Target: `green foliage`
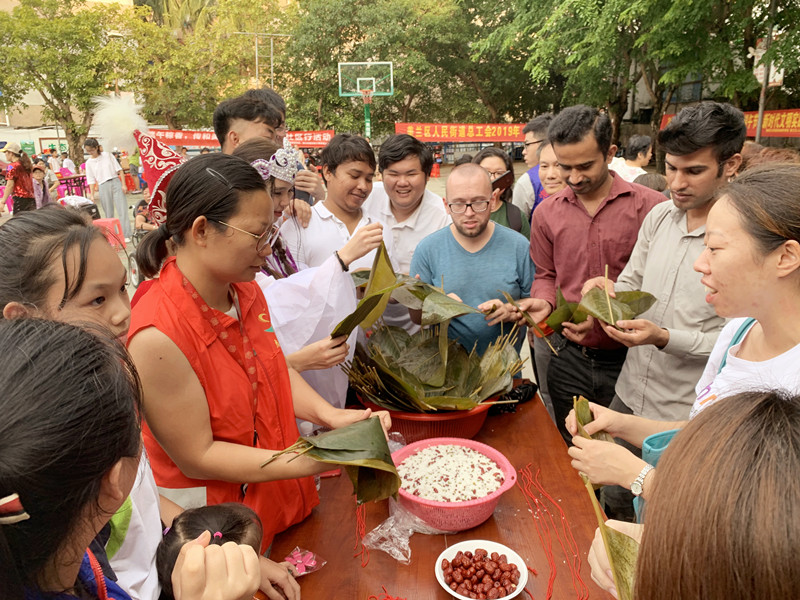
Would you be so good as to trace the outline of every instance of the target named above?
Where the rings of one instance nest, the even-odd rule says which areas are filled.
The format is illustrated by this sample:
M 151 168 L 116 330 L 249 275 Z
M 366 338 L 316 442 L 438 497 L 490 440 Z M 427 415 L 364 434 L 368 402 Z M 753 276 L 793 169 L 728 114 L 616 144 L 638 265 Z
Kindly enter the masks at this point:
M 66 0 L 22 0 L 10 13 L 0 12 L 0 38 L 3 48 L 0 58 L 0 105 L 6 108 L 25 107 L 24 97 L 32 88 L 44 98 L 44 119 L 55 121 L 64 129 L 72 150 L 79 148 L 88 131 L 91 121 L 92 97 L 113 91 L 118 72 L 120 56 L 110 32 L 115 32 L 133 11 L 114 5 L 86 5 L 81 2 Z

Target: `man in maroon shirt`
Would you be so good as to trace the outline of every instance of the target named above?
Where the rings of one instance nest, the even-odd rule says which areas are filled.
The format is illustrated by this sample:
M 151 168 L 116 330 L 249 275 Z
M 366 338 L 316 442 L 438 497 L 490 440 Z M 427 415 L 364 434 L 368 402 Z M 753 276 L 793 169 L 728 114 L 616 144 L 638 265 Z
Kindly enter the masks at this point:
M 526 308 L 537 323 L 546 318 L 556 305 L 556 290 L 560 288 L 567 301 L 580 302 L 583 283 L 591 278 L 604 275 L 607 264 L 609 278 L 615 280 L 626 264 L 636 241 L 641 223 L 652 207 L 664 200 L 664 196 L 653 190 L 627 182 L 607 168 L 617 149 L 611 142 L 611 119 L 594 108 L 580 105 L 565 109 L 551 123 L 548 134 L 560 166 L 562 176 L 569 187 L 543 201 L 533 215 L 530 254 L 536 266 L 535 279 Z M 552 334 L 551 341 L 560 354 L 551 356 L 546 374 L 557 426 L 568 443 L 571 438 L 563 425 L 572 404 L 573 396 L 582 395 L 606 407 L 614 397 L 615 383 L 624 362 L 627 350 L 625 346 L 609 338 L 598 324 L 590 320 L 580 325 L 565 323 L 563 335 Z

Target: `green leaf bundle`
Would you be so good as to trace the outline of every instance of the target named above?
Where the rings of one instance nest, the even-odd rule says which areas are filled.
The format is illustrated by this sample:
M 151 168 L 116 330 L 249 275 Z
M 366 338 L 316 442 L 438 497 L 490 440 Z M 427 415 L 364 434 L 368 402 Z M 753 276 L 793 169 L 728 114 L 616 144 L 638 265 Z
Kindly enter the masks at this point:
M 379 418 L 370 418 L 314 436 L 300 437 L 295 444 L 278 453 L 260 466 L 264 468 L 279 456 L 289 453 L 307 456 L 320 462 L 343 466 L 353 485 L 355 495 L 359 504 L 369 501 L 377 501 L 396 495 L 400 482 Z

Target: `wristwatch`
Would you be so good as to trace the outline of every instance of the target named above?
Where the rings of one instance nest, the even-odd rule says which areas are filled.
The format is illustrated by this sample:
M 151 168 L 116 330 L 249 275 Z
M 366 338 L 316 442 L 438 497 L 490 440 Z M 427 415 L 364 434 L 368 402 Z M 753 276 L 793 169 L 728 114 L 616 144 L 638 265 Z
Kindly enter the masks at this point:
M 654 467 L 648 464 L 643 468 L 639 474 L 630 486 L 630 489 L 634 496 L 639 496 L 642 494 L 644 481 L 647 475 Z

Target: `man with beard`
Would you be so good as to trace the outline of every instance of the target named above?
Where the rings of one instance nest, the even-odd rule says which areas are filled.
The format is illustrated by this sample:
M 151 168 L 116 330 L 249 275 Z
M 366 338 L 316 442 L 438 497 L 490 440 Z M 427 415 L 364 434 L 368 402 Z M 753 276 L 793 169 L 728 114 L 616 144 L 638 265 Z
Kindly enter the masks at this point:
M 392 238 L 392 252 L 390 257 L 395 268 L 400 273 L 409 274 L 411 261 L 417 246 L 428 235 L 448 225 L 451 221 L 446 211 L 441 197 L 426 188 L 433 164 L 433 155 L 427 146 L 410 135 L 398 134 L 391 137 L 381 145 L 378 160 L 378 168 L 382 176 L 382 182 L 375 183 L 371 193 L 363 207 L 365 214 L 386 226 Z M 402 327 L 412 334 L 419 330 L 419 326 L 412 322 L 405 307 L 391 302 L 382 316 L 387 324 Z
M 499 201 L 498 191 L 493 191 L 488 173 L 477 164 L 463 164 L 453 169 L 446 184 L 447 209 L 454 223 L 424 238 L 419 244 L 411 261 L 410 274 L 418 276 L 422 281 L 443 288 L 445 292 L 480 310 L 496 309 L 489 315 L 471 314 L 452 319 L 447 334 L 457 340 L 469 351 L 476 345 L 478 354 L 483 354 L 487 347 L 519 320 L 520 315 L 513 306 L 504 302 L 499 290 L 509 293 L 514 299 L 527 301 L 533 277 L 533 265 L 529 257 L 527 240 L 512 230 L 492 222 L 490 218 L 492 205 Z M 524 335 L 518 332 L 514 346 L 519 352 Z
M 607 325 L 603 327 L 609 337 L 629 347 L 610 408 L 620 412 L 663 421 L 686 421 L 696 396 L 695 384 L 700 379 L 710 353 L 725 322 L 705 300 L 704 287 L 692 266 L 703 251 L 706 218 L 716 198 L 717 191 L 739 168 L 746 129 L 742 112 L 728 104 L 706 102 L 683 109 L 659 134 L 658 142 L 666 152 L 666 174 L 672 200 L 658 205 L 645 218 L 629 261 L 615 283 L 610 282 L 609 291 L 644 290 L 656 296 L 656 304 L 638 318 L 616 322 L 618 329 Z M 609 518 L 634 520 L 633 493 L 619 485 L 602 489 Z M 583 291 L 604 286 L 603 277 L 586 281 Z M 641 458 L 641 449 L 618 439 L 619 443 Z
M 639 229 L 649 211 L 665 198 L 659 192 L 625 181 L 610 170 L 608 166 L 617 149 L 611 142 L 611 122 L 607 115 L 587 106 L 581 105 L 565 109 L 555 117 L 548 130 L 548 137 L 554 149 L 567 188 L 545 199 L 533 214 L 530 254 L 537 268 L 528 311 L 537 323 L 547 318 L 556 305 L 556 294 L 559 287 L 567 301 L 579 302 L 583 285 L 587 280 L 604 275 L 607 265 L 609 278 L 616 279 L 626 264 L 636 241 Z M 557 425 L 567 443 L 571 438 L 563 423 L 573 404 L 573 396 L 581 395 L 607 407 L 613 398 L 615 382 L 624 362 L 627 349 L 622 343 L 608 337 L 598 323 L 590 320 L 580 325 L 565 322 L 563 334 L 553 333 L 549 338 L 559 354 L 551 357 L 546 376 Z

